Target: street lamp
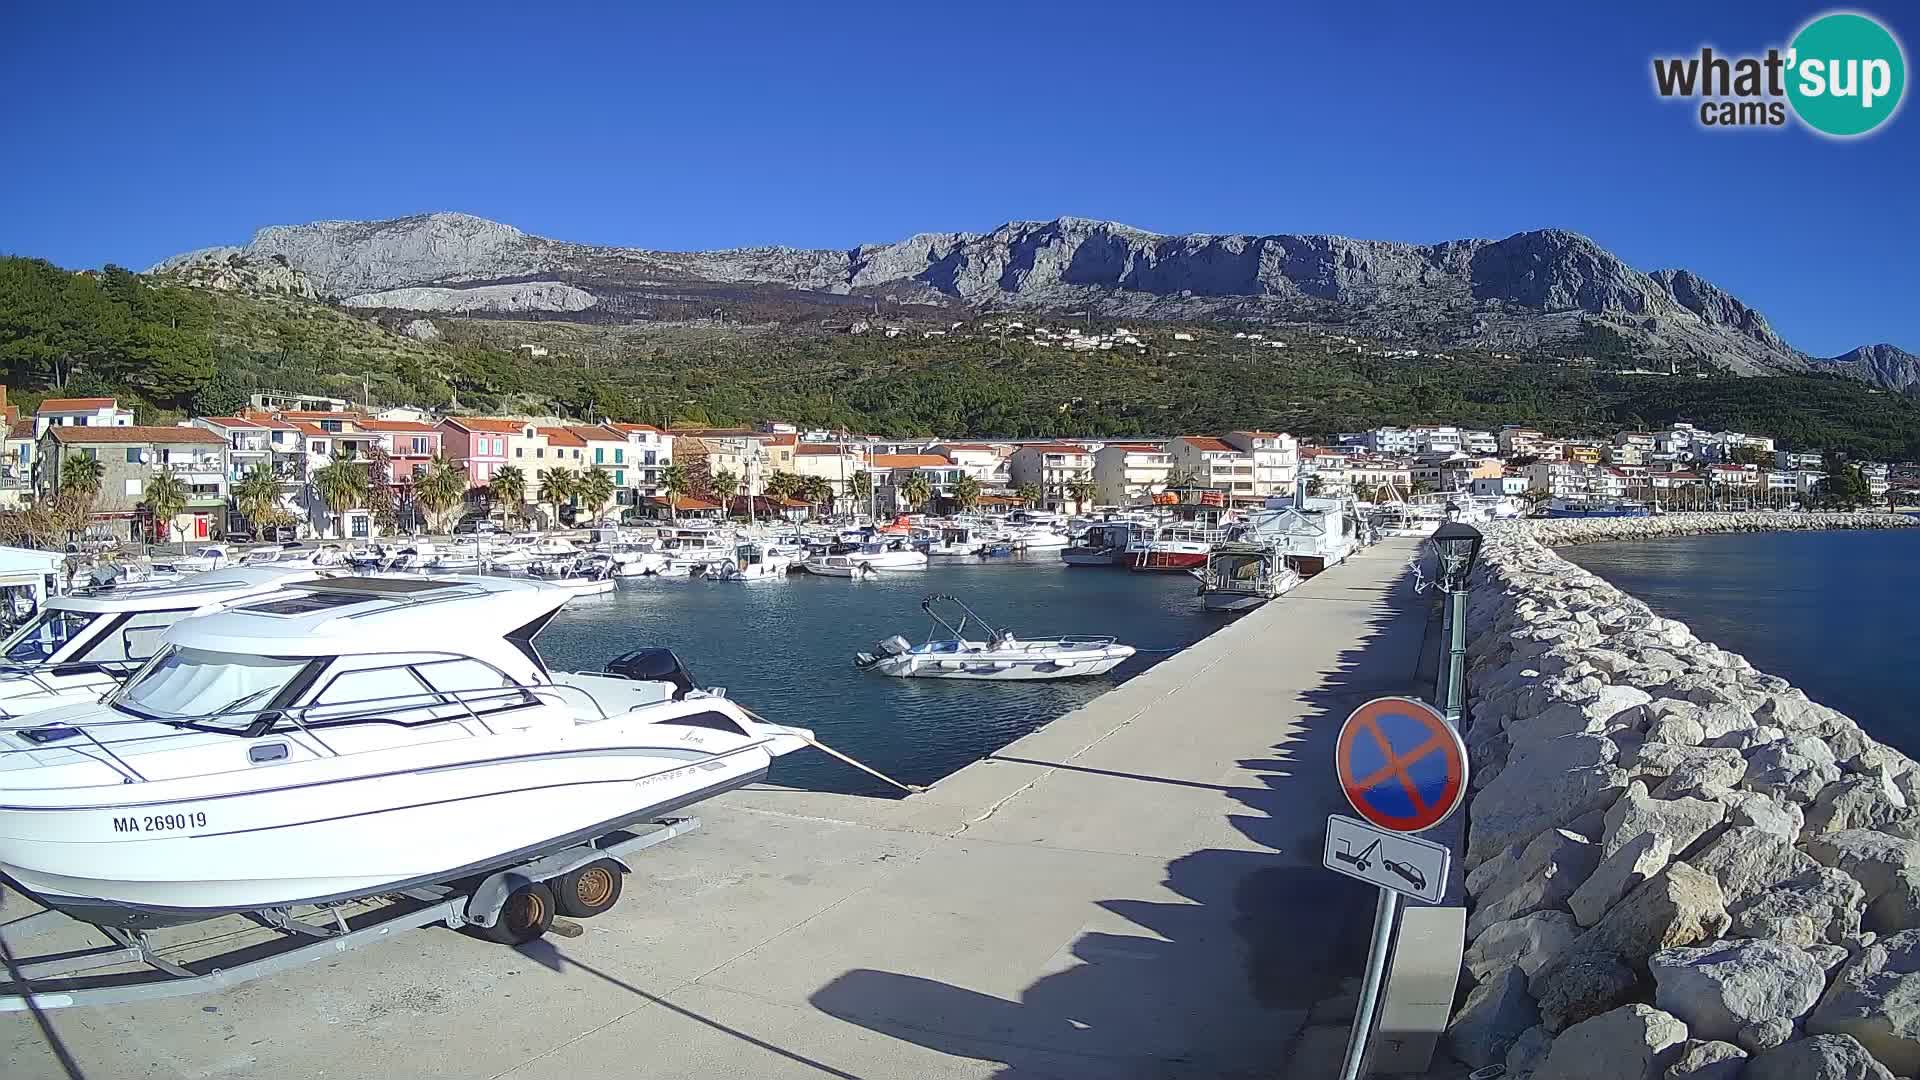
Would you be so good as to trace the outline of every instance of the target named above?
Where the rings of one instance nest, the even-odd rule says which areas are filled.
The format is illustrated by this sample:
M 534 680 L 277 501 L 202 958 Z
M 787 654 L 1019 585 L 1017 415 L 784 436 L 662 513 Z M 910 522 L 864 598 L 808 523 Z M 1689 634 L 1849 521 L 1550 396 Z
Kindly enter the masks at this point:
M 1449 642 L 1449 655 L 1446 663 L 1440 667 L 1437 695 L 1443 702 L 1447 719 L 1457 728 L 1464 705 L 1465 687 L 1466 616 L 1468 581 L 1484 539 L 1477 529 L 1458 521 L 1448 521 L 1429 537 L 1439 558 L 1438 581 L 1447 598 L 1445 610 L 1446 628 L 1442 639 Z

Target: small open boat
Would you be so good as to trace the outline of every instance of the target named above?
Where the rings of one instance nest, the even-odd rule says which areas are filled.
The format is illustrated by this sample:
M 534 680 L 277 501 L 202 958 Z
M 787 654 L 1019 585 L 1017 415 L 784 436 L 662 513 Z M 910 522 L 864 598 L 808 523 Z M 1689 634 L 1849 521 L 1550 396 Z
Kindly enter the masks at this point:
M 1201 583 L 1198 591 L 1207 610 L 1230 612 L 1248 611 L 1285 594 L 1301 583 L 1302 576 L 1287 565 L 1285 556 L 1276 545 L 1262 543 L 1231 542 L 1218 545 L 1210 552 L 1204 571 L 1195 571 Z
M 1102 675 L 1133 655 L 1134 647 L 1118 643 L 1112 636 L 1074 636 L 1027 640 L 1017 639 L 1010 631 L 993 627 L 954 596 L 940 594 L 925 598 L 921 605 L 935 624 L 950 636 L 937 638 L 931 632 L 927 641 L 913 646 L 897 634 L 877 644 L 875 652 L 857 654 L 855 666 L 890 676 L 998 681 L 1019 681 Z M 965 633 L 970 622 L 987 635 L 986 640 L 970 640 Z M 952 606 L 946 615 L 935 606 L 942 602 Z

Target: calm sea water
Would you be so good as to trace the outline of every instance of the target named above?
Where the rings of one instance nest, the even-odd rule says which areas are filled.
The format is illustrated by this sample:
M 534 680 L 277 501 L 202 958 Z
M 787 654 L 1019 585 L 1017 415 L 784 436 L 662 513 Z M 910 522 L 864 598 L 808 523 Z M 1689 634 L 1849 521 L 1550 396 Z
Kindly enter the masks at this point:
M 814 728 L 819 739 L 907 783 L 928 784 L 1030 732 L 1165 658 L 1166 652 L 1140 653 L 1104 677 L 1004 684 L 888 677 L 855 670 L 851 657 L 892 633 L 922 641 L 930 624 L 919 604 L 928 593 L 954 593 L 986 619 L 1030 638 L 1063 634 L 1110 634 L 1140 650 L 1174 650 L 1191 644 L 1226 622 L 1201 610 L 1194 579 L 1186 574 L 1144 574 L 1100 568 L 1067 568 L 1058 558 L 935 561 L 928 569 L 861 581 L 805 575 L 752 584 L 663 579 L 625 579 L 614 594 L 577 598 L 537 639 L 541 652 L 555 668 L 599 671 L 607 659 L 636 647 L 669 646 L 677 652 L 701 685 L 726 687 L 731 696 L 773 720 Z M 780 758 L 770 779 L 808 789 L 878 795 L 898 794 L 878 781 L 812 751 Z
M 1920 754 L 1920 724 L 1912 698 L 1920 688 L 1920 529 L 1729 535 L 1590 545 L 1566 550 L 1566 556 L 1645 601 L 1660 614 L 1687 622 L 1698 636 L 1743 655 L 1759 669 L 1788 679 L 1817 701 L 1849 714 L 1873 735 L 1911 755 Z

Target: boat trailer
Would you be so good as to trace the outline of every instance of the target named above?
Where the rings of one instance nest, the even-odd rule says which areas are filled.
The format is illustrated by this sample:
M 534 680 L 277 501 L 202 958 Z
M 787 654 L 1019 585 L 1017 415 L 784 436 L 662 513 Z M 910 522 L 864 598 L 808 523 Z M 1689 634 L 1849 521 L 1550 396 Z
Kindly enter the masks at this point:
M 268 947 L 257 941 L 222 954 L 181 963 L 162 956 L 143 931 L 93 926 L 111 940 L 109 945 L 81 951 L 67 950 L 41 957 L 17 957 L 16 942 L 74 921 L 58 911 L 46 910 L 0 923 L 0 940 L 16 958 L 8 977 L 21 982 L 0 983 L 0 1013 L 102 1005 L 187 996 L 222 990 L 393 939 L 417 929 L 442 923 L 450 929 L 497 927 L 510 899 L 531 885 L 556 880 L 597 862 L 610 861 L 631 872 L 624 858 L 700 828 L 698 817 L 661 818 L 643 826 L 611 832 L 585 844 L 567 848 L 456 885 L 421 886 L 315 908 L 304 917 L 296 917 L 292 907 L 233 913 L 300 945 L 259 954 Z M 134 964 L 144 965 L 155 975 L 131 980 L 123 973 L 100 976 L 99 984 L 85 984 L 82 976 Z M 386 908 L 355 913 L 352 926 L 345 908 L 385 897 L 393 901 Z M 617 880 L 605 906 L 619 897 Z

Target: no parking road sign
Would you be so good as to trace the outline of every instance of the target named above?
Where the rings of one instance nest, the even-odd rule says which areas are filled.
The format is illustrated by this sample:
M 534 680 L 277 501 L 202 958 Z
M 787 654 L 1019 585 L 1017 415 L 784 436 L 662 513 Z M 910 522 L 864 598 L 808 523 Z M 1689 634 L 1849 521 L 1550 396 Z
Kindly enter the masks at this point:
M 1336 768 L 1346 798 L 1360 817 L 1372 825 L 1392 832 L 1415 833 L 1430 829 L 1448 818 L 1459 806 L 1466 792 L 1468 773 L 1466 750 L 1459 734 L 1440 712 L 1423 702 L 1402 696 L 1371 700 L 1354 711 L 1342 727 L 1336 746 Z

